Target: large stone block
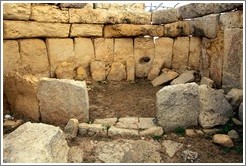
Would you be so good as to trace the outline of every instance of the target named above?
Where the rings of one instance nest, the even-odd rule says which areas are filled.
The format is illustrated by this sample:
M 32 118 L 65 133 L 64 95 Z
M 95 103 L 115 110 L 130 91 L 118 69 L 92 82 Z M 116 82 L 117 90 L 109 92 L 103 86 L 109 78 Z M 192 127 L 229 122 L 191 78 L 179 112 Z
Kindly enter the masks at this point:
M 179 74 L 178 73 L 171 70 L 170 71 L 164 72 L 159 76 L 157 77 L 151 82 L 153 86 L 156 86 L 164 84 L 171 81 L 176 78 Z
M 69 62 L 74 62 L 75 58 L 74 53 L 73 39 L 53 39 L 49 38 L 47 39 L 46 40 L 46 44 L 47 46 L 49 59 L 50 63 L 51 73 L 51 77 L 55 77 L 54 72 L 57 67 L 58 64 L 64 61 Z
M 210 69 L 209 71 L 210 63 L 210 59 L 211 59 L 210 55 L 207 50 L 208 50 L 210 46 L 209 42 L 210 44 L 210 40 L 204 37 L 202 39 L 202 53 L 200 59 L 200 73 L 202 77 L 208 77 L 209 79 L 210 75 Z
M 113 62 L 108 76 L 107 77 L 108 80 L 119 81 L 125 80 L 126 78 L 126 69 L 125 65 L 121 64 L 123 63 L 117 62 Z
M 198 120 L 199 110 L 199 99 L 198 88 L 199 86 L 195 83 L 190 83 L 186 84 L 182 84 L 178 85 L 167 86 L 158 91 L 156 95 L 157 99 L 157 118 L 158 122 L 164 129 L 164 131 L 169 131 L 173 130 L 177 127 L 183 127 L 196 126 L 198 123 L 197 118 Z
M 3 31 L 3 35 L 4 39 L 26 38 L 41 37 L 68 37 L 69 35 L 70 24 L 52 23 L 46 23 L 27 21 L 9 21 L 5 20 L 3 23 L 4 28 Z
M 51 5 L 34 5 L 30 8 L 32 9 L 30 20 L 34 20 L 40 22 L 57 22 L 68 23 L 69 19 L 69 15 L 68 11 L 59 9 L 57 6 Z
M 38 102 L 36 94 L 37 94 L 38 79 L 35 77 L 31 75 L 26 75 L 22 76 L 17 72 L 9 72 L 4 78 L 4 91 L 6 95 L 9 104 L 12 112 L 14 116 L 20 117 L 24 117 L 22 118 L 29 120 L 36 121 L 38 122 L 40 117 L 39 108 Z
M 31 3 L 4 3 L 3 6 L 3 19 L 6 20 L 10 19 L 11 20 L 29 20 L 29 19 L 31 12 Z
M 153 38 L 135 38 L 134 41 L 134 53 L 135 61 L 136 77 L 142 78 L 147 77 L 151 67 L 152 63 L 153 62 L 155 53 L 154 44 Z
M 222 30 L 226 29 L 227 28 L 242 28 L 243 26 L 243 11 L 239 10 L 240 11 L 236 11 L 224 13 L 220 15 L 220 21 Z
M 33 123 L 27 122 L 5 137 L 3 143 L 3 158 L 4 162 L 9 163 L 67 163 L 67 157 L 69 149 L 67 142 L 65 139 L 63 131 L 59 127 L 55 127 L 50 125 L 39 123 Z
M 39 77 L 49 77 L 50 75 L 50 68 L 49 63 L 46 46 L 44 41 L 40 39 L 21 39 L 20 41 L 19 39 L 20 49 L 20 53 L 22 61 L 22 68 L 27 69 L 27 73 L 32 74 Z
M 173 53 L 172 68 L 177 69 L 178 69 L 182 66 L 187 66 L 188 62 L 189 48 L 189 37 L 179 37 L 174 40 Z
M 153 24 L 163 24 L 175 22 L 179 20 L 177 14 L 177 9 L 172 8 L 172 9 L 159 10 L 155 11 L 152 15 L 152 20 Z
M 80 123 L 81 122 L 87 122 L 89 119 L 89 101 L 87 89 L 85 81 L 76 81 L 72 80 L 62 79 L 42 78 L 40 82 L 38 87 L 37 96 L 39 103 L 40 112 L 43 122 L 51 124 L 60 125 L 66 125 L 70 118 L 74 118 L 78 119 Z
M 125 24 L 117 24 L 113 25 L 106 25 L 104 29 L 104 36 L 107 37 L 128 37 L 143 36 L 147 35 L 152 36 L 163 36 L 164 27 L 160 25 L 143 25 Z
M 70 37 L 101 37 L 103 34 L 103 25 L 84 24 L 72 24 L 71 28 Z
M 202 47 L 201 44 L 201 39 L 197 37 L 192 37 L 190 38 L 190 42 L 189 47 L 190 45 L 189 52 L 189 57 L 188 66 L 192 67 L 195 70 L 199 71 L 200 65 L 201 48 Z
M 113 39 L 101 38 L 96 38 L 95 40 L 94 38 L 95 55 L 95 59 L 101 61 L 106 62 L 106 64 L 112 64 L 112 63 L 114 59 L 114 51 L 113 53 L 114 47 L 114 43 Z
M 191 30 L 190 23 L 189 21 L 180 21 L 172 23 L 169 24 L 165 24 L 164 32 L 165 36 L 170 37 L 187 36 L 191 34 Z
M 3 43 L 3 75 L 5 75 L 9 72 L 12 71 L 16 71 L 19 67 L 21 64 L 21 59 L 19 51 L 19 46 L 18 41 L 14 40 L 4 40 Z
M 242 60 L 243 62 L 243 30 L 238 28 L 234 28 L 230 29 L 225 29 L 224 34 L 224 52 L 223 67 L 223 71 L 222 86 L 224 90 L 228 91 L 232 88 L 240 88 L 240 71 L 241 65 L 243 65 Z
M 93 80 L 98 81 L 102 81 L 106 79 L 106 67 L 105 62 L 99 61 L 92 61 L 90 64 L 90 69 L 91 75 Z

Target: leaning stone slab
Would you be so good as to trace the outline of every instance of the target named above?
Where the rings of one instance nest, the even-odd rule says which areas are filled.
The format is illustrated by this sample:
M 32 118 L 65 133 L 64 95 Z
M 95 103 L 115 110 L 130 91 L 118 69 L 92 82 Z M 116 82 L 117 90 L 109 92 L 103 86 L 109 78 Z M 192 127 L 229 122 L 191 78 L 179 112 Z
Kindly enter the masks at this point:
M 195 71 L 193 70 L 189 71 L 187 71 L 183 73 L 180 75 L 170 83 L 172 85 L 181 84 L 190 83 L 188 82 L 193 82 L 195 79 L 195 75 L 194 77 Z
M 177 9 L 173 9 L 175 8 L 171 9 L 161 10 L 155 11 L 152 15 L 152 20 L 153 24 L 163 24 L 175 22 L 179 20 L 177 14 Z
M 5 137 L 3 141 L 3 161 L 6 163 L 67 163 L 67 157 L 69 148 L 65 139 L 63 132 L 59 127 L 55 127 L 50 125 L 39 123 L 33 123 L 27 122 Z
M 11 20 L 29 20 L 29 19 L 31 12 L 31 3 L 4 3 L 3 6 L 3 19 L 6 20 L 10 19 Z
M 170 81 L 176 78 L 176 76 L 177 78 L 179 74 L 176 72 L 169 70 L 171 71 L 165 72 L 167 73 L 162 73 L 161 75 L 157 77 L 151 82 L 153 86 L 156 86 L 161 85 Z
M 117 136 L 126 137 L 131 136 L 129 137 L 133 136 L 134 137 L 139 136 L 138 130 L 130 129 L 119 128 L 112 126 L 111 126 L 108 131 L 108 136 Z
M 86 135 L 92 136 L 94 135 L 103 136 L 107 136 L 107 127 L 106 125 L 98 124 L 92 124 L 84 123 L 80 123 L 79 126 L 79 131 L 78 131 L 81 136 Z
M 59 125 L 65 125 L 69 119 L 74 118 L 78 119 L 81 122 L 87 122 L 89 118 L 89 102 L 87 89 L 85 81 L 78 81 L 63 79 L 42 78 L 39 84 L 37 95 L 42 121 L 47 123 Z

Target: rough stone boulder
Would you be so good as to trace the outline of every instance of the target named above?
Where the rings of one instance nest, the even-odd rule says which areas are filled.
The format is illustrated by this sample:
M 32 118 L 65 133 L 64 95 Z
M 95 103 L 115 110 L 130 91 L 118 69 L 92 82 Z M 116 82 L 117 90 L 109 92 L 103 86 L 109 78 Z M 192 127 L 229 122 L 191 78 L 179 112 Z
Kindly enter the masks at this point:
M 199 120 L 199 124 L 204 128 L 211 128 L 217 125 L 222 125 L 226 123 L 229 119 L 229 118 L 232 114 L 232 107 L 229 102 L 225 99 L 224 94 L 220 91 L 222 90 L 217 90 L 213 89 L 208 86 L 204 85 L 200 85 L 199 88 L 200 107 Z
M 17 72 L 9 72 L 4 78 L 4 93 L 5 93 L 10 106 L 11 110 L 14 115 L 19 116 L 35 121 L 39 121 L 39 109 L 38 102 L 36 94 L 37 92 L 38 82 L 39 80 L 35 77 L 31 75 L 26 75 L 22 76 Z
M 199 110 L 199 97 L 198 88 L 199 86 L 195 83 L 188 83 L 186 84 L 181 84 L 177 85 L 167 86 L 158 91 L 156 95 L 157 99 L 157 120 L 159 124 L 163 127 L 165 131 L 169 131 L 173 130 L 177 127 L 181 126 L 182 127 L 196 126 L 198 123 L 197 118 L 198 120 Z
M 235 88 L 231 89 L 227 94 L 228 99 L 229 97 L 229 101 L 233 108 L 234 111 L 237 107 L 241 106 L 240 105 L 243 101 L 243 91 L 242 89 L 238 89 Z
M 67 157 L 69 148 L 65 139 L 63 132 L 59 127 L 55 127 L 50 125 L 39 123 L 33 123 L 27 122 L 5 137 L 3 141 L 3 161 L 6 163 L 63 163 L 67 162 Z
M 122 63 L 118 62 L 113 62 L 112 67 L 111 65 L 111 69 L 107 78 L 109 80 L 118 81 L 125 80 L 126 78 L 126 71 L 125 67 Z
M 89 106 L 88 92 L 87 90 L 85 81 L 78 81 L 63 79 L 42 78 L 39 85 L 38 89 L 37 96 L 39 103 L 40 110 L 42 121 L 47 123 L 59 125 L 65 125 L 71 118 L 75 118 L 82 122 L 87 122 L 89 118 L 89 112 L 88 114 Z
M 59 63 L 55 71 L 56 77 L 56 78 L 61 79 L 73 79 L 75 77 L 74 66 L 72 63 L 64 62 L 60 63 Z

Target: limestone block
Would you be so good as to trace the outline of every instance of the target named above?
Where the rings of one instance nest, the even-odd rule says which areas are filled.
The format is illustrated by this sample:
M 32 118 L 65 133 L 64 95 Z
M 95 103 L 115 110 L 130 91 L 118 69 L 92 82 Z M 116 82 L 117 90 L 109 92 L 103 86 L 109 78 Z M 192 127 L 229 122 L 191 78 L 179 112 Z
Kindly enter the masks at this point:
M 129 38 L 116 38 L 114 42 L 114 60 L 115 62 L 119 62 L 126 63 L 129 58 L 133 58 L 134 57 L 133 52 L 133 39 Z
M 187 66 L 188 62 L 189 48 L 189 37 L 179 37 L 174 40 L 173 51 L 173 55 L 172 68 L 177 69 L 178 69 L 182 66 Z
M 65 61 L 69 63 L 74 63 L 75 59 L 74 52 L 73 39 L 55 39 L 50 38 L 46 39 L 46 44 L 47 46 L 50 63 L 51 73 L 51 77 L 55 77 L 54 72 L 58 65 L 60 63 Z
M 75 79 L 78 80 L 82 81 L 86 78 L 88 77 L 88 76 L 85 69 L 81 66 L 79 66 L 76 70 L 76 74 Z
M 166 83 L 176 78 L 179 74 L 176 72 L 170 70 L 170 71 L 162 73 L 161 75 L 157 77 L 151 82 L 153 86 L 158 86 Z
M 4 77 L 8 72 L 13 71 L 15 71 L 20 67 L 21 63 L 21 59 L 19 51 L 19 46 L 18 41 L 14 40 L 3 40 L 3 73 Z
M 119 128 L 112 126 L 111 126 L 108 131 L 108 136 L 119 136 L 123 137 L 136 136 L 134 137 L 139 136 L 138 130 L 130 129 Z
M 97 81 L 101 81 L 106 79 L 106 67 L 105 62 L 99 61 L 92 61 L 90 64 L 90 69 L 91 75 L 93 80 Z
M 93 4 L 91 3 L 59 3 L 59 7 L 64 8 L 91 8 L 92 9 L 93 8 Z
M 195 83 L 189 83 L 185 84 L 181 84 L 177 85 L 167 86 L 158 91 L 156 95 L 157 99 L 157 120 L 159 124 L 163 127 L 165 131 L 169 131 L 173 130 L 177 127 L 179 126 L 183 127 L 196 126 L 198 123 L 197 118 L 198 120 L 199 110 L 199 100 L 198 85 Z
M 157 127 L 152 127 L 141 131 L 139 132 L 140 136 L 161 136 L 163 134 L 163 130 L 162 127 L 156 126 Z
M 6 19 L 3 23 L 4 29 L 3 35 L 4 39 L 26 38 L 41 37 L 68 37 L 69 33 L 70 26 L 69 24 L 53 23 L 46 23 L 27 21 L 8 21 Z
M 31 12 L 31 3 L 4 3 L 3 6 L 3 19 L 6 20 L 10 19 L 11 20 L 29 20 L 29 19 Z
M 155 53 L 154 46 L 154 42 L 152 38 L 135 38 L 134 41 L 134 49 L 135 67 L 136 77 L 142 78 L 147 77 L 151 67 L 152 61 L 153 63 Z
M 222 145 L 222 146 L 230 148 L 234 146 L 233 142 L 229 136 L 224 134 L 215 134 L 212 139 L 212 140 L 214 143 Z
M 58 64 L 57 63 L 57 68 L 55 70 L 55 74 L 56 78 L 61 79 L 74 79 L 75 75 L 75 73 L 74 68 L 75 68 L 73 63 L 69 63 L 64 61 L 65 62 L 62 62 Z
M 202 77 L 200 83 L 200 85 L 204 85 L 203 84 L 208 86 L 212 88 L 214 85 L 214 81 L 209 78 L 205 77 Z
M 129 58 L 126 63 L 126 67 L 127 77 L 127 81 L 134 81 L 135 79 L 135 65 L 134 56 L 133 58 Z
M 76 138 L 77 136 L 78 131 L 79 127 L 79 123 L 77 119 L 73 118 L 69 120 L 64 129 L 64 130 L 66 137 L 67 138 L 71 139 L 72 138 Z
M 31 13 L 30 20 L 32 20 L 40 22 L 57 22 L 68 23 L 69 19 L 69 15 L 68 11 L 59 9 L 57 6 L 51 5 L 36 5 L 31 7 L 32 11 Z
M 114 53 L 113 51 L 114 47 L 114 43 L 113 39 L 101 38 L 96 38 L 95 40 L 94 38 L 95 55 L 95 59 L 101 61 L 106 62 L 106 64 L 112 64 L 112 63 L 114 59 Z
M 107 127 L 105 125 L 99 124 L 92 124 L 84 123 L 80 123 L 79 126 L 79 133 L 81 136 L 89 134 L 87 135 L 91 136 L 95 135 L 100 136 L 106 136 L 107 134 Z
M 243 11 L 239 10 L 238 11 L 234 11 L 221 14 L 220 17 L 221 29 L 223 30 L 227 28 L 242 28 L 243 26 Z
M 77 146 L 73 146 L 69 149 L 68 156 L 68 163 L 82 163 L 83 161 L 84 153 L 83 149 Z
M 47 51 L 47 49 L 44 41 L 40 39 L 23 39 L 19 40 L 20 49 L 20 52 L 22 63 L 21 67 L 27 70 L 26 72 L 30 74 L 32 74 L 39 77 L 50 77 L 50 69 Z
M 189 52 L 189 57 L 188 66 L 193 68 L 195 70 L 199 71 L 200 65 L 201 48 L 201 43 L 202 43 L 200 38 L 196 37 L 192 37 L 190 38 L 190 42 L 189 47 L 190 45 Z
M 119 81 L 121 81 L 126 79 L 126 70 L 125 65 L 121 64 L 123 63 L 117 62 L 113 62 L 108 76 L 107 77 L 108 80 Z
M 225 91 L 229 91 L 232 88 L 240 88 L 240 71 L 241 65 L 243 65 L 242 61 L 243 57 L 243 30 L 238 28 L 233 28 L 231 29 L 225 29 L 224 34 L 224 50 L 223 69 L 222 87 Z
M 189 71 L 187 71 L 183 73 L 173 80 L 170 84 L 173 85 L 179 84 L 183 84 L 187 83 L 192 82 L 195 80 L 195 75 L 194 77 L 195 71 L 193 70 Z
M 156 127 L 155 120 L 154 118 L 139 118 L 138 128 L 141 129 L 148 129 L 149 128 Z
M 113 25 L 106 25 L 104 29 L 104 36 L 107 37 L 133 37 L 149 35 L 150 36 L 163 36 L 164 28 L 163 26 L 159 25 L 143 25 L 125 24 L 117 24 Z
M 58 125 L 66 125 L 69 119 L 74 118 L 78 119 L 81 122 L 87 122 L 89 119 L 89 102 L 87 89 L 85 81 L 76 81 L 72 80 L 62 79 L 42 78 L 39 84 L 37 96 L 39 103 L 40 112 L 42 117 L 42 122 Z
M 132 129 L 136 129 L 140 128 L 138 126 L 139 121 L 138 118 L 132 117 L 128 117 L 124 118 L 119 118 L 119 119 L 116 125 L 114 126 L 118 128 Z
M 22 125 L 13 132 L 7 135 L 4 139 L 3 144 L 4 144 L 3 149 L 3 158 L 4 162 L 9 163 L 67 163 L 67 157 L 69 148 L 66 140 L 65 139 L 63 131 L 59 127 L 55 127 L 50 125 L 39 123 L 35 123 L 27 122 Z
M 240 105 L 243 101 L 243 91 L 242 89 L 238 89 L 234 88 L 232 89 L 227 93 L 228 97 L 229 95 L 231 99 L 229 101 L 232 106 L 233 110 L 236 110 Z
M 180 21 L 172 23 L 169 24 L 165 24 L 164 32 L 165 36 L 170 37 L 187 36 L 191 34 L 191 30 L 190 23 L 189 21 Z
M 202 39 L 202 53 L 200 59 L 200 73 L 202 77 L 208 77 L 209 79 L 210 75 L 210 71 L 209 69 L 210 65 L 210 61 L 211 57 L 210 56 L 210 52 L 208 51 L 211 46 L 210 41 L 210 40 L 204 37 Z
M 100 124 L 112 126 L 115 125 L 116 121 L 117 123 L 117 118 L 106 118 L 102 119 L 96 119 L 92 122 L 95 124 Z
M 103 25 L 87 24 L 72 24 L 71 29 L 70 36 L 73 37 L 102 37 L 103 33 Z
M 172 9 L 168 9 L 160 10 L 155 11 L 152 15 L 152 20 L 153 24 L 163 24 L 170 23 L 178 21 L 177 13 L 177 9 L 173 8 Z
M 120 11 L 118 10 L 133 11 L 144 11 L 145 7 L 145 4 L 143 3 L 95 3 L 95 8 L 98 9 L 114 10 Z

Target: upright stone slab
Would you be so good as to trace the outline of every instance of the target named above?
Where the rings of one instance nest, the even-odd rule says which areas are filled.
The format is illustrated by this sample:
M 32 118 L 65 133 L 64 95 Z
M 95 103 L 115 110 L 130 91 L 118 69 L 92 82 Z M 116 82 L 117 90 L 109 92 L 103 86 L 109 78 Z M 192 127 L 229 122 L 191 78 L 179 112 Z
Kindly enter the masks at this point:
M 89 102 L 87 89 L 85 81 L 78 81 L 63 79 L 42 78 L 39 84 L 37 95 L 42 121 L 46 123 L 58 125 L 65 125 L 71 118 L 75 118 L 79 120 L 79 122 L 87 122 L 89 119 Z
M 189 57 L 188 66 L 193 68 L 195 70 L 199 71 L 200 65 L 201 48 L 201 39 L 197 37 L 192 37 L 190 38 L 190 42 L 189 47 L 190 45 L 189 52 Z
M 157 120 L 160 126 L 161 125 L 164 129 L 164 131 L 171 131 L 180 126 L 181 127 L 185 127 L 196 126 L 198 123 L 197 118 L 198 120 L 199 110 L 199 99 L 198 88 L 199 86 L 195 83 L 186 83 L 188 84 L 183 84 L 177 85 L 167 86 L 158 91 L 156 95 L 157 99 Z
M 223 30 L 227 28 L 243 28 L 243 12 L 242 10 L 238 10 L 238 11 L 227 12 L 220 15 L 220 17 L 221 29 Z
M 175 22 L 179 20 L 177 14 L 177 9 L 173 8 L 171 9 L 159 10 L 155 11 L 152 15 L 152 22 L 155 24 L 163 24 Z
M 4 1 L 3 8 L 3 19 L 6 20 L 10 19 L 11 20 L 29 20 L 29 19 L 31 12 L 31 3 L 5 3 Z
M 136 77 L 142 78 L 147 77 L 151 67 L 151 65 L 154 59 L 155 52 L 154 47 L 155 49 L 153 38 L 135 38 L 134 41 L 134 55 L 135 61 Z
M 182 66 L 187 66 L 188 62 L 189 48 L 189 37 L 179 37 L 174 40 L 173 53 L 172 68 L 177 69 L 178 69 Z
M 93 79 L 93 80 L 98 81 L 102 81 L 106 79 L 106 67 L 105 62 L 99 61 L 92 61 L 90 64 L 90 69 L 91 75 Z
M 113 39 L 101 38 L 96 38 L 95 40 L 94 38 L 95 55 L 95 59 L 101 61 L 105 62 L 108 66 L 108 64 L 111 65 L 114 59 L 113 48 L 114 50 L 114 43 Z

